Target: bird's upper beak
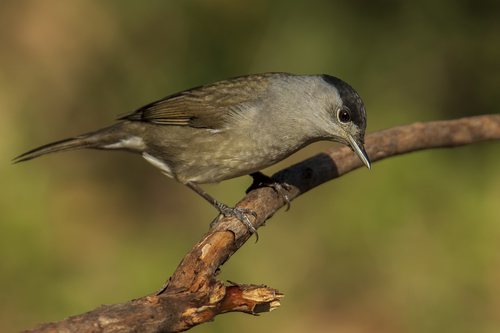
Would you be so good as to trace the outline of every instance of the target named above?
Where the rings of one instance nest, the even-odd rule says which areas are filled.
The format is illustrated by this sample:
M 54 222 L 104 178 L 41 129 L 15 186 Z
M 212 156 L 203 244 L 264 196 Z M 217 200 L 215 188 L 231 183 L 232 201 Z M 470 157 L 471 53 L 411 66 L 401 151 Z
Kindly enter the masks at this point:
M 348 135 L 348 137 L 350 145 L 354 151 L 369 170 L 371 167 L 371 165 L 362 143 L 358 143 L 351 135 Z

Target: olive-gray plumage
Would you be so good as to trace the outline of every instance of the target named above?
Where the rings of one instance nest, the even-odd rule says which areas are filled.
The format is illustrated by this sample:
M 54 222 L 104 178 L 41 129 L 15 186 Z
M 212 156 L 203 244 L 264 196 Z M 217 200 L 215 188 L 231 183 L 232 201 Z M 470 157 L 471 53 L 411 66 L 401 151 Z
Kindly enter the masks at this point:
M 312 142 L 323 140 L 337 141 L 351 147 L 369 169 L 370 165 L 363 148 L 364 134 L 366 126 L 366 112 L 362 101 L 353 88 L 339 79 L 326 75 L 299 76 L 285 73 L 266 73 L 230 79 L 195 88 L 171 95 L 131 112 L 118 116 L 121 122 L 103 129 L 46 145 L 30 151 L 16 158 L 16 162 L 28 160 L 49 153 L 80 148 L 107 149 L 120 149 L 138 153 L 164 173 L 193 188 L 195 183 L 212 183 L 257 172 L 282 160 Z M 226 208 L 222 210 L 216 206 L 222 214 L 232 214 L 232 209 L 220 204 Z M 248 220 L 245 213 L 243 219 Z

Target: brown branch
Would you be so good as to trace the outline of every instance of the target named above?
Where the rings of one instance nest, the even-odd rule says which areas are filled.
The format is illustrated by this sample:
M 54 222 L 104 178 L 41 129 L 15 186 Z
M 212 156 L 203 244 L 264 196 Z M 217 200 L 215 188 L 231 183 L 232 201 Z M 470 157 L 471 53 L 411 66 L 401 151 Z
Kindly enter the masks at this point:
M 268 312 L 279 306 L 279 300 L 284 296 L 276 290 L 262 286 L 240 285 L 235 283 L 231 286 L 224 286 L 223 282 L 216 280 L 219 267 L 226 261 L 243 245 L 250 236 L 245 226 L 233 218 L 220 218 L 184 258 L 172 276 L 158 292 L 127 303 L 101 306 L 89 312 L 49 324 L 41 324 L 31 332 L 52 332 L 57 331 L 80 332 L 116 332 L 120 331 L 141 332 L 179 332 L 208 321 L 212 321 L 216 315 L 227 312 L 240 311 L 256 315 L 261 312 Z M 419 123 L 391 128 L 368 135 L 365 144 L 367 152 L 372 162 L 388 157 L 424 149 L 461 146 L 491 140 L 500 140 L 500 115 L 490 115 L 446 121 Z M 362 165 L 361 161 L 347 147 L 336 147 L 277 173 L 272 177 L 292 186 L 288 194 L 290 200 L 325 182 L 338 177 Z M 257 217 L 254 224 L 257 229 L 280 208 L 285 204 L 272 188 L 259 188 L 249 193 L 237 206 L 255 210 Z

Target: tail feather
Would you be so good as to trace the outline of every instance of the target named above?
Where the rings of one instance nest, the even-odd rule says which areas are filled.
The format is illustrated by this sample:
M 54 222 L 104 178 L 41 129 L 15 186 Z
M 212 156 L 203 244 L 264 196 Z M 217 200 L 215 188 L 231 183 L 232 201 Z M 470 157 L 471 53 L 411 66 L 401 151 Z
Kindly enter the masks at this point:
M 110 145 L 112 145 L 131 135 L 131 134 L 128 130 L 129 128 L 122 123 L 119 123 L 112 126 L 93 132 L 47 144 L 29 151 L 13 159 L 13 163 L 16 163 L 30 160 L 47 154 L 64 151 L 84 148 L 101 149 L 111 149 Z M 121 147 L 115 147 L 119 149 Z
M 30 160 L 47 154 L 69 150 L 77 149 L 82 148 L 92 148 L 92 143 L 86 141 L 84 137 L 76 137 L 62 140 L 47 144 L 37 148 L 31 150 L 13 159 L 13 163 L 16 163 Z

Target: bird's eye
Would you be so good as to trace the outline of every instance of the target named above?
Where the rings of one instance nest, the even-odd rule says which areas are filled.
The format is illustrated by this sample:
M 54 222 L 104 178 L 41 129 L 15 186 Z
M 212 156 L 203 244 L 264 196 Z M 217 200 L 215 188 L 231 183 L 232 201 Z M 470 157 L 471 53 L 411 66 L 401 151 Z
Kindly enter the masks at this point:
M 346 123 L 350 121 L 351 119 L 350 111 L 346 108 L 344 108 L 340 110 L 338 114 L 338 118 L 342 123 Z

